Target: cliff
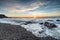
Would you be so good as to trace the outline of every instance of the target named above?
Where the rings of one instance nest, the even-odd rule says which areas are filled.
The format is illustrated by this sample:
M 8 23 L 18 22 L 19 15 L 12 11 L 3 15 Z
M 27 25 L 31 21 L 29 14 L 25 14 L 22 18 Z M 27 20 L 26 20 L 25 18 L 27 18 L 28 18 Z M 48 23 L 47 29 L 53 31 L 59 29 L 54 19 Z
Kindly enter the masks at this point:
M 0 18 L 8 18 L 8 17 L 2 14 L 0 14 Z

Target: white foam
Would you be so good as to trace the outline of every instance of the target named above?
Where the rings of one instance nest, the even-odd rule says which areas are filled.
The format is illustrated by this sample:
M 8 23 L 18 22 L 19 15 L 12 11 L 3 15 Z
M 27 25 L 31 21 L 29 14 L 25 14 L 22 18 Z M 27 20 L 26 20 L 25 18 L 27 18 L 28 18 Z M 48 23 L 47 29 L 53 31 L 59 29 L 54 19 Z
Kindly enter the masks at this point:
M 37 23 L 36 24 L 32 24 L 24 25 L 20 25 L 23 27 L 28 31 L 33 32 L 31 33 L 38 37 L 46 37 L 47 35 L 41 31 L 45 31 L 43 28 L 42 30 L 43 26 Z M 38 33 L 41 32 L 43 33 Z

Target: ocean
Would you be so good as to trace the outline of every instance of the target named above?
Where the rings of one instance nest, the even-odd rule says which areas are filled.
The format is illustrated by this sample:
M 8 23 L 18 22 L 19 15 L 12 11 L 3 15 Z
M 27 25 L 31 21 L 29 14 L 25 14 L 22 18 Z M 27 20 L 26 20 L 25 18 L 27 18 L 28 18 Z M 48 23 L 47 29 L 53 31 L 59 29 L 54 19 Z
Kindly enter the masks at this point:
M 50 36 L 57 39 L 60 39 L 60 22 L 60 18 L 0 18 L 0 23 L 5 23 L 13 25 L 19 25 L 24 28 L 28 31 L 30 32 L 37 37 L 45 37 Z M 46 27 L 44 24 L 46 22 L 47 22 L 55 24 L 57 27 L 51 28 Z M 58 19 L 59 21 L 57 21 Z

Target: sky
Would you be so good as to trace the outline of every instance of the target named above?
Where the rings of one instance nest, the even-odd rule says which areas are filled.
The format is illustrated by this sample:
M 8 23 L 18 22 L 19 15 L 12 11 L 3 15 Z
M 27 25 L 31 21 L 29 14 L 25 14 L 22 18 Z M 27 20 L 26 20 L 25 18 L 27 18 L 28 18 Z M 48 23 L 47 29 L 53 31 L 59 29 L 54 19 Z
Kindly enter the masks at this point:
M 60 0 L 0 0 L 0 14 L 4 14 L 9 17 L 45 17 L 56 16 L 60 16 Z

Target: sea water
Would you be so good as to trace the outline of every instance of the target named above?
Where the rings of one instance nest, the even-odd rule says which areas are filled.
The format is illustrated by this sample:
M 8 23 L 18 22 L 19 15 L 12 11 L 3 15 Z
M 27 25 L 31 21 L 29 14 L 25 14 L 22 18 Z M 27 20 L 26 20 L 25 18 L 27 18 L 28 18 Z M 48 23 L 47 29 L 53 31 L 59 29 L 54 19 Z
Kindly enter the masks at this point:
M 20 26 L 25 28 L 26 30 L 32 32 L 32 34 L 36 36 L 37 37 L 45 37 L 50 36 L 57 39 L 60 39 L 60 21 L 55 21 L 58 19 L 60 20 L 60 18 L 36 18 L 37 19 L 29 18 L 1 18 L 0 21 L 0 23 L 7 23 L 13 25 L 20 25 Z M 49 22 L 52 22 L 56 25 L 58 26 L 55 28 L 50 29 L 47 27 L 43 25 L 45 24 L 40 24 L 38 23 L 43 23 L 49 20 L 54 20 Z M 29 24 L 24 24 L 27 22 L 29 21 L 33 22 Z

